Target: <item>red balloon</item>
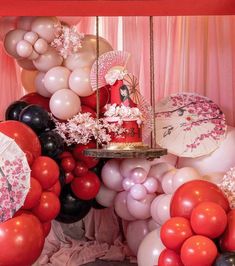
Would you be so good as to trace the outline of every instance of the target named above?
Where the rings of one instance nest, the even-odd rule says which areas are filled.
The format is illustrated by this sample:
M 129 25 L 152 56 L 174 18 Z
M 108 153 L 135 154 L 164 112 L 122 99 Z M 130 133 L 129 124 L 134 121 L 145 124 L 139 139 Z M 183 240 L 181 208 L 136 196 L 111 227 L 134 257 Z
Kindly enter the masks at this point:
M 57 164 L 54 160 L 49 157 L 43 156 L 39 156 L 34 162 L 31 169 L 32 171 L 31 173 L 33 177 L 37 179 L 40 183 L 43 189 L 48 189 L 51 187 L 58 181 L 59 177 L 59 168 Z
M 109 90 L 110 86 L 106 86 L 99 89 L 99 103 L 101 109 L 103 107 L 109 102 L 110 98 L 110 94 Z M 83 105 L 85 105 L 91 108 L 96 112 L 97 100 L 96 92 L 91 95 L 86 97 L 80 97 L 81 103 Z
M 27 160 L 27 161 L 30 167 L 31 166 L 32 166 L 34 159 L 34 157 L 32 153 L 28 151 L 25 152 L 25 153 Z
M 65 173 L 65 184 L 67 184 L 71 183 L 74 178 L 74 177 L 73 173 L 69 172 L 71 173 Z
M 68 157 L 73 157 L 72 153 L 68 152 L 69 151 L 66 151 L 62 152 L 59 156 L 60 160 L 61 159 Z
M 60 164 L 62 168 L 66 173 L 71 172 L 74 170 L 76 163 L 73 157 L 66 157 L 61 160 L 61 164 Z
M 229 209 L 229 204 L 227 199 L 221 190 L 214 184 L 207 181 L 201 180 L 194 180 L 184 184 L 177 189 L 173 196 L 171 201 L 170 212 L 171 217 L 175 217 L 175 216 L 188 218 L 189 220 L 193 208 L 198 204 L 205 201 L 209 201 L 217 203 L 227 212 Z
M 42 189 L 41 185 L 38 180 L 32 177 L 30 179 L 30 189 L 27 195 L 23 206 L 21 207 L 24 209 L 31 209 L 35 207 L 39 202 L 42 193 Z
M 9 120 L 7 121 L 0 122 L 0 132 L 10 137 L 11 138 L 13 138 L 20 147 L 26 154 L 29 153 L 28 156 L 29 156 L 33 155 L 34 159 L 41 155 L 41 147 L 40 142 L 37 136 L 33 130 L 29 127 L 23 123 L 17 121 Z
M 44 97 L 37 93 L 33 92 L 34 93 L 30 93 L 26 95 L 21 98 L 20 97 L 20 101 L 24 101 L 30 104 L 36 104 L 40 106 L 50 112 L 49 103 L 50 98 L 48 98 Z
M 178 255 L 175 251 L 167 249 L 164 249 L 161 253 L 158 259 L 158 266 L 184 266 L 180 258 L 179 253 Z
M 85 149 L 92 149 L 96 148 L 96 143 L 94 142 L 89 142 L 89 143 L 85 145 L 79 144 L 76 145 L 72 152 L 73 152 L 73 155 L 76 160 L 79 160 L 85 163 L 88 168 L 92 168 L 96 166 L 98 164 L 99 160 L 97 158 L 85 156 L 83 153 Z
M 43 192 L 41 196 L 39 204 L 32 210 L 34 214 L 38 217 L 41 222 L 48 222 L 56 218 L 59 213 L 60 209 L 60 203 L 59 199 L 54 192 Z
M 175 218 L 171 218 L 168 220 L 162 225 L 160 234 L 162 242 L 166 247 L 167 248 L 175 251 L 179 251 L 181 247 L 185 240 L 192 236 L 193 234 L 189 220 L 186 219 L 182 217 L 173 217 Z
M 44 234 L 42 226 L 39 220 L 33 215 L 24 213 L 13 218 L 3 223 L 0 223 L 0 245 L 1 249 L 0 256 L 0 265 L 9 266 L 28 266 L 33 264 L 37 259 L 41 253 L 44 243 Z
M 220 245 L 223 251 L 235 251 L 235 209 L 234 209 L 229 212 L 227 218 L 228 216 L 228 222 L 226 230 L 222 236 L 220 240 Z
M 77 178 L 74 178 L 71 184 L 71 188 L 74 194 L 80 199 L 85 200 L 89 200 L 95 198 L 99 191 L 100 187 L 100 181 L 96 174 L 90 171 L 88 171 L 87 174 Z
M 92 108 L 91 108 L 85 105 L 83 105 L 82 104 L 80 113 L 90 113 L 91 115 L 91 117 L 96 118 L 97 116 L 96 110 L 95 112 Z
M 47 190 L 54 193 L 59 197 L 60 195 L 61 189 L 61 185 L 59 179 L 52 187 Z
M 206 237 L 205 236 L 195 235 L 186 240 L 183 245 L 181 249 L 181 259 L 182 261 L 184 266 L 211 266 L 216 258 L 217 256 L 217 250 L 216 246 L 213 241 Z
M 44 232 L 44 236 L 47 237 L 50 232 L 51 228 L 51 222 L 45 222 L 47 223 L 42 223 L 43 230 Z
M 206 236 L 209 238 L 213 239 L 219 237 L 224 231 L 226 227 L 227 223 L 227 216 L 224 210 L 221 206 L 216 203 L 212 202 L 203 202 L 199 204 L 192 210 L 192 211 L 190 220 L 193 231 L 197 234 Z
M 74 175 L 77 177 L 84 175 L 88 172 L 88 168 L 87 167 L 83 162 L 77 161 L 75 167 L 73 171 Z

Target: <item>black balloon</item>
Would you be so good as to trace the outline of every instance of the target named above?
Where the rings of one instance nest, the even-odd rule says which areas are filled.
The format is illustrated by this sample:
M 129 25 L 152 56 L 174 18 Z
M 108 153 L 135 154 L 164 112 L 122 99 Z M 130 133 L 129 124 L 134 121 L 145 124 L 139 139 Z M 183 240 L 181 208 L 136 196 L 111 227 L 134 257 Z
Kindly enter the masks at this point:
M 65 184 L 65 178 L 66 180 L 65 175 L 65 173 L 63 169 L 61 168 L 60 167 L 59 181 L 62 189 Z
M 221 254 L 216 260 L 214 264 L 214 266 L 235 266 L 235 253 L 233 252 L 228 252 Z
M 49 127 L 50 123 L 50 117 L 47 111 L 38 105 L 36 105 L 32 104 L 24 108 L 21 112 L 19 117 L 19 121 L 24 123 L 34 130 L 37 133 L 43 132 L 45 130 Z
M 96 201 L 96 199 L 91 200 L 91 204 L 90 202 L 92 208 L 100 210 L 98 209 L 103 209 L 107 208 L 103 206 Z
M 14 120 L 18 121 L 19 120 L 19 116 L 22 110 L 27 106 L 28 106 L 28 103 L 27 103 L 23 101 L 16 101 L 14 102 L 8 106 L 8 107 L 5 113 L 5 119 L 8 120 Z
M 64 149 L 64 144 L 63 140 L 58 133 L 52 131 L 48 131 L 41 134 L 39 137 L 42 149 L 42 155 L 57 159 L 58 155 L 62 153 Z
M 86 201 L 79 199 L 75 196 L 74 195 L 71 190 L 70 185 L 65 185 L 62 190 L 60 195 L 60 199 L 61 207 L 60 212 L 56 219 L 57 220 L 63 223 L 73 223 L 78 221 L 85 217 L 87 215 L 91 208 L 90 201 Z

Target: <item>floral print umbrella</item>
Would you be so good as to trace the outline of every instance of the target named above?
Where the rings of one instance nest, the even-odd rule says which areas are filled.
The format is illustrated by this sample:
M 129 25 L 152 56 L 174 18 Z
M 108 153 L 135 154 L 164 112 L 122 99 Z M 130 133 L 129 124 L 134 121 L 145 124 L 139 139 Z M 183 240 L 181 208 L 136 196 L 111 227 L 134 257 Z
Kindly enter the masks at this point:
M 0 222 L 3 222 L 13 217 L 14 214 L 23 204 L 30 187 L 30 169 L 25 155 L 18 145 L 16 144 L 14 140 L 5 135 L 0 132 Z
M 198 157 L 209 154 L 218 148 L 225 137 L 226 129 L 225 117 L 220 108 L 212 101 L 209 98 L 192 93 L 179 93 L 163 99 L 156 104 L 155 122 L 156 128 L 156 143 L 163 148 L 167 148 L 169 153 L 171 153 L 181 157 Z

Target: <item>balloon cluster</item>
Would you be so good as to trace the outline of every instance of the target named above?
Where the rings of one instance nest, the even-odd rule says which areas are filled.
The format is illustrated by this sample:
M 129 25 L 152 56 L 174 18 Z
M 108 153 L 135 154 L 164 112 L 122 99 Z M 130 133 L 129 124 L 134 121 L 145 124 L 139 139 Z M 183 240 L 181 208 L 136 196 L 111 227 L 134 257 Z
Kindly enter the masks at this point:
M 63 120 L 69 119 L 81 111 L 81 103 L 88 101 L 89 102 L 94 101 L 86 98 L 93 95 L 92 100 L 95 96 L 90 84 L 90 73 L 92 65 L 96 59 L 96 36 L 92 35 L 84 35 L 77 33 L 76 27 L 63 26 L 57 17 L 21 17 L 17 20 L 16 29 L 11 30 L 5 35 L 4 42 L 4 46 L 7 53 L 16 59 L 18 63 L 23 69 L 21 77 L 23 85 L 28 92 L 36 92 L 43 97 L 48 98 L 49 108 L 53 115 L 57 118 Z M 106 52 L 113 50 L 110 44 L 104 39 L 99 36 L 99 53 L 100 55 Z M 108 101 L 109 97 L 106 97 L 104 104 L 101 104 L 101 109 Z

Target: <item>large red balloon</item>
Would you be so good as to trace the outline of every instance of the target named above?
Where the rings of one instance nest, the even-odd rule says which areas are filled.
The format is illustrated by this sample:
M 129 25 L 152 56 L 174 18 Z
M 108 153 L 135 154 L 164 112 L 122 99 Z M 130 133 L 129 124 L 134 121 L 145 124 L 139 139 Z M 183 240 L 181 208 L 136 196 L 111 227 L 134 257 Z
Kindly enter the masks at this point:
M 53 186 L 48 189 L 48 191 L 55 193 L 59 198 L 61 190 L 61 185 L 59 179 Z
M 175 218 L 171 218 L 168 220 L 162 225 L 160 234 L 162 242 L 166 247 L 167 248 L 178 252 L 180 249 L 185 240 L 192 236 L 193 234 L 189 220 L 186 219 L 182 217 L 173 217 Z
M 173 196 L 171 201 L 170 212 L 171 217 L 184 217 L 189 219 L 193 208 L 198 204 L 205 201 L 209 201 L 217 203 L 227 212 L 229 209 L 229 204 L 227 199 L 224 195 L 222 191 L 214 184 L 207 181 L 201 180 L 194 180 L 184 184 L 177 189 Z
M 19 99 L 22 101 L 24 101 L 30 104 L 36 104 L 40 106 L 46 110 L 50 112 L 49 103 L 50 98 L 48 98 L 44 97 L 37 93 L 30 93 L 26 95 Z
M 50 232 L 51 228 L 51 220 L 50 222 L 42 223 L 43 230 L 44 232 L 44 236 L 47 237 Z
M 42 189 L 41 185 L 37 179 L 31 177 L 30 182 L 30 189 L 26 197 L 24 204 L 22 208 L 25 209 L 31 209 L 35 207 L 39 202 L 42 193 Z
M 168 249 L 164 249 L 161 253 L 158 259 L 158 266 L 183 266 L 182 262 L 180 258 L 179 254 L 178 254 L 174 251 Z
M 48 189 L 51 187 L 58 181 L 59 177 L 59 168 L 57 164 L 54 160 L 49 157 L 43 156 L 39 156 L 34 162 L 31 169 L 32 169 L 32 172 L 31 173 L 33 177 L 37 179 L 40 183 L 43 189 Z
M 228 213 L 228 222 L 226 230 L 221 238 L 220 243 L 220 245 L 223 251 L 235 251 L 235 208 Z
M 85 200 L 89 200 L 95 198 L 99 191 L 100 187 L 100 181 L 96 174 L 90 171 L 89 171 L 84 175 L 73 179 L 71 184 L 71 188 L 74 194 L 80 199 Z
M 43 192 L 41 196 L 41 198 L 39 204 L 32 210 L 34 214 L 38 217 L 40 221 L 44 223 L 53 220 L 59 214 L 60 208 L 60 203 L 59 199 L 54 192 Z
M 0 223 L 0 245 L 1 249 L 0 256 L 0 265 L 5 266 L 28 266 L 33 264 L 37 259 L 41 253 L 44 243 L 44 232 L 42 226 L 40 222 L 34 215 L 30 214 L 23 213 L 3 223 Z
M 191 220 L 190 218 L 192 228 L 195 233 L 199 235 L 203 235 L 208 237 L 212 239 L 219 237 L 224 231 L 226 227 L 227 223 L 227 216 L 224 210 L 221 206 L 216 203 L 212 202 L 203 202 L 199 204 L 193 209 L 193 210 L 191 214 Z
M 104 107 L 108 102 L 109 104 L 110 97 L 109 86 L 106 86 L 99 89 L 99 102 L 100 108 Z M 91 95 L 86 97 L 80 97 L 81 103 L 83 105 L 87 106 L 91 108 L 95 111 L 96 111 L 97 103 L 97 97 L 96 92 Z
M 40 142 L 37 136 L 32 129 L 23 123 L 17 121 L 10 120 L 6 121 L 0 122 L 0 132 L 14 139 L 16 142 L 25 153 L 29 155 L 30 153 L 32 154 L 34 158 L 36 158 L 41 155 L 41 147 Z
M 211 266 L 216 258 L 218 252 L 216 246 L 213 241 L 206 237 L 198 235 L 195 235 L 186 240 L 183 245 L 181 249 L 181 259 L 183 263 L 184 266 Z

